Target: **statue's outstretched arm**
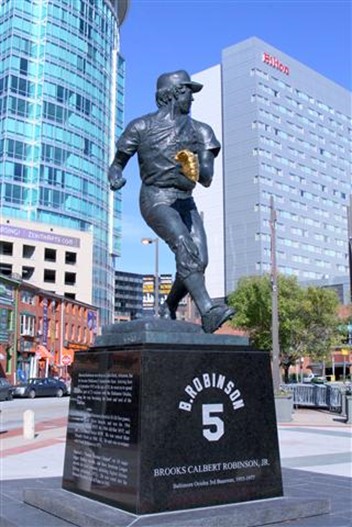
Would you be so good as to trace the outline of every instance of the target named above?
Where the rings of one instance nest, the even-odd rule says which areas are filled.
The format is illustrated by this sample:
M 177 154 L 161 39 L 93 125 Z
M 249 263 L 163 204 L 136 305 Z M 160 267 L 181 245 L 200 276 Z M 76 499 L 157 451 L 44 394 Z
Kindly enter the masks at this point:
M 110 189 L 114 191 L 119 190 L 126 184 L 126 179 L 123 177 L 122 172 L 127 163 L 130 158 L 129 155 L 121 151 L 117 150 L 116 154 L 108 172 L 108 178 L 110 185 Z

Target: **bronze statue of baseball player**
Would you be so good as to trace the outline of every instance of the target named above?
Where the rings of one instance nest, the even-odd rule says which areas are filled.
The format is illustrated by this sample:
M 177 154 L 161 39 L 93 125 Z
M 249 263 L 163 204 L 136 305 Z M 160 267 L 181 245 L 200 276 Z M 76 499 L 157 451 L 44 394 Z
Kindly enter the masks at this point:
M 158 236 L 166 242 L 175 255 L 176 263 L 176 277 L 165 303 L 161 306 L 160 315 L 165 318 L 176 319 L 176 310 L 181 299 L 189 292 L 201 315 L 203 330 L 207 333 L 212 333 L 234 314 L 233 310 L 224 304 L 214 304 L 206 289 L 204 275 L 208 260 L 207 242 L 202 220 L 198 212 L 191 193 L 198 182 L 208 188 L 213 180 L 214 161 L 221 147 L 211 127 L 190 117 L 189 113 L 193 99 L 193 94 L 200 91 L 204 85 L 192 80 L 186 71 L 181 70 L 162 74 L 157 81 L 156 102 L 159 110 L 133 120 L 118 139 L 116 155 L 109 169 L 108 177 L 111 190 L 120 190 L 127 182 L 121 173 L 131 157 L 137 152 L 142 184 L 140 194 L 140 208 L 143 218 Z

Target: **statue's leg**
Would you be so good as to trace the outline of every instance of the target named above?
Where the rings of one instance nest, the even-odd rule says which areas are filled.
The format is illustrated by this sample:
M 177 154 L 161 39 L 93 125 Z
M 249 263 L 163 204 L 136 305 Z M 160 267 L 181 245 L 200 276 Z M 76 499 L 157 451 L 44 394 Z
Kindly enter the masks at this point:
M 206 240 L 203 224 L 192 199 L 179 199 L 173 203 L 168 201 L 168 193 L 161 190 L 144 188 L 141 193 L 141 212 L 146 222 L 160 238 L 164 240 L 175 254 L 177 275 L 179 279 L 190 294 L 202 317 L 203 327 L 206 332 L 212 332 L 234 313 L 226 306 L 214 306 L 205 286 L 204 273 L 208 258 Z
M 174 320 L 176 319 L 176 314 L 177 308 L 181 300 L 187 295 L 188 291 L 180 277 L 179 277 L 177 273 L 171 289 L 164 304 L 160 307 L 160 316 L 163 318 L 170 318 Z
M 188 289 L 196 304 L 199 302 L 198 295 L 204 298 L 202 291 L 205 287 L 204 278 L 204 273 L 208 263 L 208 256 L 206 234 L 204 228 L 203 221 L 198 212 L 195 206 L 190 209 L 192 229 L 191 227 L 190 233 L 194 242 L 198 248 L 200 258 L 203 264 L 203 276 L 201 277 L 197 276 L 197 274 L 192 274 L 185 279 L 184 282 Z M 212 303 L 211 307 L 204 312 L 200 311 L 202 318 L 202 325 L 205 332 L 211 333 L 220 327 L 223 323 L 234 315 L 234 310 L 224 304 L 220 304 L 215 305 Z
M 189 291 L 201 314 L 206 312 L 212 305 L 211 299 L 206 291 L 203 274 L 207 260 L 206 239 L 201 219 L 191 198 L 173 200 L 169 198 L 171 194 L 167 190 L 142 187 L 140 200 L 141 212 L 146 222 L 160 238 L 164 240 L 175 254 L 177 278 L 172 307 L 176 307 L 176 303 L 184 296 L 185 292 Z M 196 300 L 193 283 L 186 284 L 185 279 L 192 274 L 199 275 L 203 280 L 198 280 L 197 285 L 203 292 L 197 291 Z

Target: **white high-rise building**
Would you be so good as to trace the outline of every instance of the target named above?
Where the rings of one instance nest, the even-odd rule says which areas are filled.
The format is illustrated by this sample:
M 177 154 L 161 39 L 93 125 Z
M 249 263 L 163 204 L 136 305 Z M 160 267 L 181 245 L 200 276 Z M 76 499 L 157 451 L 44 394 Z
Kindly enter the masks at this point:
M 222 144 L 222 159 L 217 159 L 214 181 L 210 189 L 196 188 L 195 197 L 199 210 L 203 213 L 208 239 L 210 263 L 207 272 L 207 284 L 212 297 L 225 296 L 234 290 L 240 277 L 268 273 L 271 267 L 270 242 L 270 200 L 273 195 L 277 216 L 276 229 L 277 265 L 279 273 L 297 276 L 300 282 L 311 280 L 330 280 L 336 277 L 346 278 L 348 274 L 347 207 L 352 189 L 351 163 L 352 141 L 351 94 L 345 89 L 258 38 L 252 38 L 223 50 L 221 64 L 196 74 L 193 79 L 204 84 L 203 90 L 195 96 L 192 116 L 211 125 Z

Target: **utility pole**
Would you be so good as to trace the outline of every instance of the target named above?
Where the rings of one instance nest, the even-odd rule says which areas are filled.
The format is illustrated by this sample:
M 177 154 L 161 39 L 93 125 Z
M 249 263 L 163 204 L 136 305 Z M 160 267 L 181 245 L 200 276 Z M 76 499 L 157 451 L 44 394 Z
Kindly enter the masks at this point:
M 280 367 L 279 360 L 280 362 L 279 332 L 278 309 L 278 296 L 277 275 L 276 252 L 276 211 L 274 205 L 274 197 L 271 195 L 270 202 L 270 218 L 271 240 L 271 274 L 272 296 L 272 364 L 274 393 L 279 390 L 281 378 L 280 377 Z
M 347 206 L 347 210 L 348 232 L 348 247 L 349 263 L 350 295 L 350 299 L 352 304 L 352 195 L 351 193 L 350 198 L 349 206 Z

